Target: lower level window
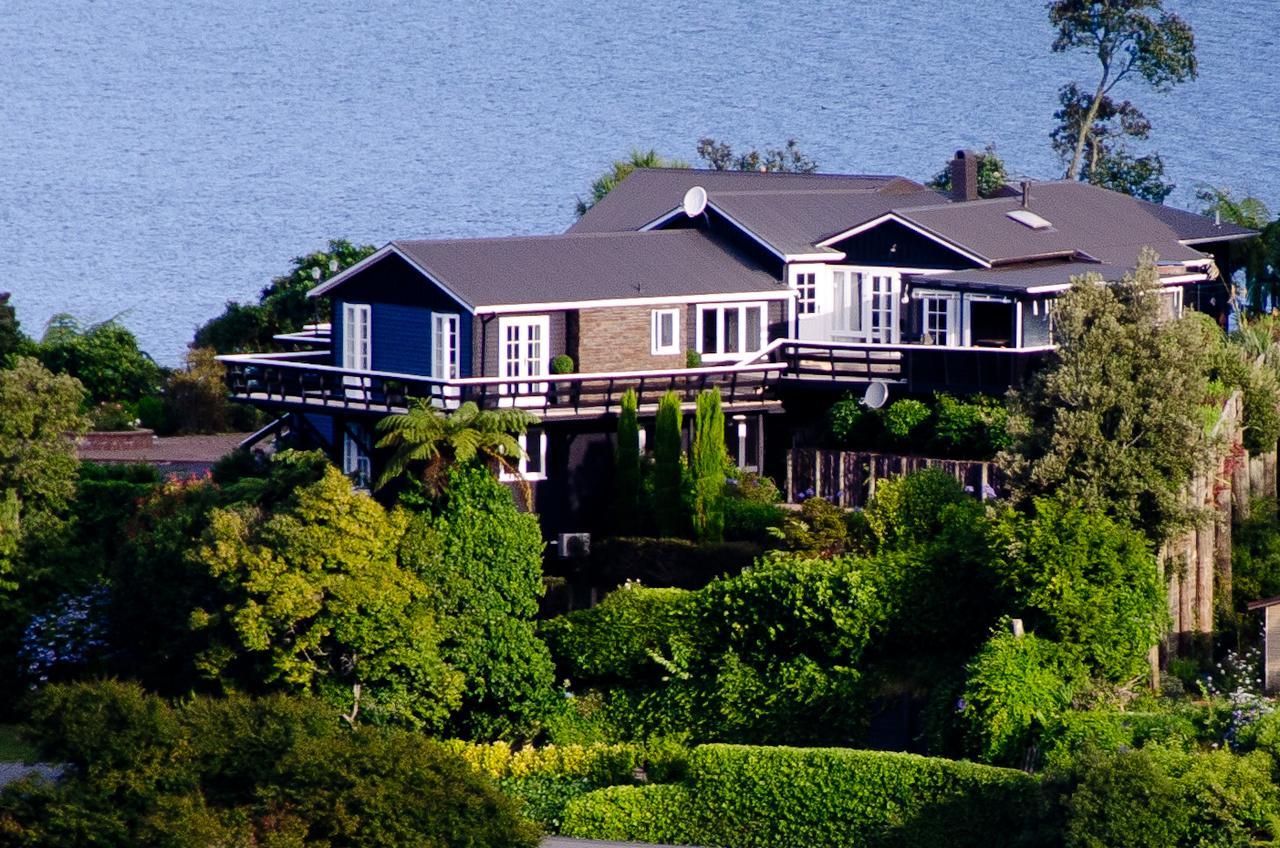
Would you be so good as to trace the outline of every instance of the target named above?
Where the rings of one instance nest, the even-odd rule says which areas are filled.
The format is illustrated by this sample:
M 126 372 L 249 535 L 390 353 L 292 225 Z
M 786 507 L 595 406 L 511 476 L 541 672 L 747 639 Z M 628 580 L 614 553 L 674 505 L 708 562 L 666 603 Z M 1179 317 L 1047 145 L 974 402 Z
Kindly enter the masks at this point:
M 766 326 L 765 315 L 766 305 L 762 303 L 698 306 L 698 351 L 706 358 L 728 358 L 739 354 L 756 352 L 764 347 Z
M 344 433 L 343 454 L 343 470 L 346 475 L 351 478 L 356 486 L 365 487 L 369 486 L 371 475 L 371 462 L 367 452 L 367 429 L 356 426 L 354 434 L 349 431 Z
M 518 474 L 514 473 L 504 466 L 500 471 L 499 477 L 503 481 L 508 482 L 520 480 L 533 481 L 546 479 L 547 439 L 545 431 L 540 428 L 531 428 L 517 437 L 522 453 L 518 461 L 510 464 Z

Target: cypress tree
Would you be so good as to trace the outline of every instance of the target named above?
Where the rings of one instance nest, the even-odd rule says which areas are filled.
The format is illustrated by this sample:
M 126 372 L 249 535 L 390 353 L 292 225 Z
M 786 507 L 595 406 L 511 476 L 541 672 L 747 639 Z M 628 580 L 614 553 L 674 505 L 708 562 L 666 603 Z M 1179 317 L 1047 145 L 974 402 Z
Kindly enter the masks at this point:
M 633 389 L 627 389 L 621 400 L 621 408 L 618 423 L 615 459 L 614 509 L 615 525 L 621 534 L 635 533 L 639 525 L 640 494 L 641 490 L 639 432 L 637 417 L 637 397 Z
M 718 387 L 700 393 L 697 399 L 691 457 L 694 499 L 693 521 L 695 534 L 701 541 L 723 541 L 725 519 L 723 498 L 727 457 L 725 442 L 725 421 Z
M 678 536 L 685 525 L 683 513 L 682 480 L 682 415 L 680 397 L 673 391 L 668 391 L 660 401 L 655 424 L 654 467 L 654 514 L 659 535 L 665 537 Z

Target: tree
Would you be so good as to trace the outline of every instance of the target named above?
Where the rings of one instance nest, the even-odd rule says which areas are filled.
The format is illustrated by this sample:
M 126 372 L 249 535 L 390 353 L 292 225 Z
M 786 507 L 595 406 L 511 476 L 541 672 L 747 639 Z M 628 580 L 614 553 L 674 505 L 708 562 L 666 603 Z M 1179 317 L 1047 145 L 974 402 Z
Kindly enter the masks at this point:
M 77 464 L 75 440 L 87 430 L 88 421 L 80 411 L 84 396 L 80 382 L 73 377 L 52 373 L 34 359 L 20 356 L 12 369 L 0 370 L 0 498 L 7 502 L 10 514 L 16 501 L 19 533 L 27 535 L 51 528 L 57 524 L 75 494 Z
M 615 520 L 618 528 L 623 534 L 635 532 L 639 525 L 641 486 L 641 464 L 638 421 L 637 416 L 637 396 L 633 389 L 627 388 L 621 400 L 615 456 L 614 498 Z
M 1025 622 L 1041 636 L 1058 641 L 1093 674 L 1112 682 L 1124 683 L 1145 673 L 1149 649 L 1159 641 L 1168 621 L 1163 587 L 1154 554 L 1143 534 L 1081 504 L 1052 498 L 1036 499 L 1033 518 L 1007 513 L 997 530 L 1003 550 L 995 557 L 995 568 L 1006 591 L 1020 607 Z
M 432 492 L 440 492 L 450 465 L 457 463 L 468 463 L 478 457 L 492 459 L 514 474 L 518 467 L 511 460 L 519 458 L 523 452 L 516 437 L 540 420 L 532 413 L 516 408 L 482 410 L 472 401 L 464 402 L 453 412 L 446 412 L 420 399 L 413 399 L 407 413 L 387 416 L 375 425 L 381 436 L 376 447 L 392 450 L 374 488 L 381 488 L 413 467 L 420 469 L 420 478 Z
M 10 304 L 10 293 L 0 292 L 0 366 L 4 365 L 8 357 L 18 352 L 23 346 L 26 340 L 21 330 L 14 307 Z
M 228 302 L 222 315 L 213 318 L 196 331 L 192 346 L 212 348 L 220 354 L 250 351 L 272 350 L 276 345 L 273 335 L 300 331 L 307 322 L 328 319 L 328 300 L 323 298 L 315 299 L 306 297 L 309 290 L 371 255 L 377 249 L 371 245 L 356 246 L 344 239 L 329 240 L 328 249 L 293 258 L 293 267 L 288 274 L 274 278 L 260 293 L 258 304 Z
M 367 494 L 356 492 L 338 470 L 329 466 L 321 480 L 302 488 L 278 509 L 266 512 L 245 506 L 214 510 L 201 547 L 192 555 L 220 582 L 226 598 L 222 609 L 194 612 L 193 625 L 226 633 L 224 642 L 203 654 L 202 669 L 213 679 L 242 670 L 249 685 L 319 696 L 338 709 L 352 726 L 362 719 L 439 729 L 458 705 L 463 679 L 439 656 L 440 631 L 429 605 L 429 588 L 411 571 L 400 567 L 396 554 L 410 517 L 400 510 L 388 513 Z
M 169 423 L 178 433 L 222 433 L 231 428 L 225 381 L 225 368 L 216 358 L 216 352 L 210 348 L 189 348 L 185 358 L 185 368 L 172 373 L 166 386 L 164 405 Z
M 453 732 L 481 738 L 532 737 L 549 715 L 555 703 L 554 672 L 546 646 L 537 636 L 533 624 L 544 588 L 542 578 L 543 539 L 536 515 L 518 511 L 509 490 L 484 468 L 457 464 L 450 469 L 443 504 L 436 515 L 415 515 L 400 547 L 400 560 L 427 588 L 427 602 L 441 629 L 440 652 L 447 662 L 466 676 L 461 710 L 450 726 Z
M 1227 222 L 1259 231 L 1259 238 L 1228 243 L 1231 270 L 1243 268 L 1249 308 L 1256 313 L 1266 313 L 1280 298 L 1280 219 L 1272 220 L 1270 211 L 1262 201 L 1249 195 L 1239 198 L 1226 189 L 1203 185 L 1196 192 L 1197 199 L 1203 204 L 1202 214 Z
M 91 403 L 116 402 L 132 402 L 159 392 L 162 376 L 161 369 L 148 354 L 140 350 L 135 335 L 114 319 L 86 327 L 71 315 L 62 314 L 51 318 L 35 354 L 49 370 L 75 377 L 81 382 Z
M 1056 305 L 1055 332 L 1059 347 L 1052 361 L 1032 378 L 1025 390 L 1013 395 L 1010 427 L 1014 448 L 1000 454 L 1016 500 L 1027 504 L 1035 497 L 1059 492 L 1069 499 L 1096 505 L 1111 515 L 1142 529 L 1157 545 L 1192 518 L 1184 504 L 1183 489 L 1206 455 L 1207 443 L 1199 407 L 1206 393 L 1209 354 L 1213 346 L 1204 334 L 1219 331 L 1190 316 L 1166 322 L 1159 317 L 1158 277 L 1153 253 L 1145 251 L 1135 272 L 1116 285 L 1105 285 L 1095 278 L 1077 278 Z
M 683 417 L 679 395 L 669 390 L 660 401 L 655 422 L 654 466 L 653 471 L 653 507 L 659 535 L 668 537 L 680 535 L 685 525 L 683 487 L 683 454 L 682 441 Z
M 370 727 L 347 730 L 316 700 L 281 697 L 191 697 L 173 705 L 131 683 L 107 682 L 48 686 L 33 698 L 29 710 L 41 756 L 71 765 L 56 782 L 37 780 L 12 783 L 0 794 L 0 827 L 12 845 L 160 845 L 190 848 L 215 845 L 328 846 L 335 848 L 372 844 L 401 848 L 429 845 L 441 848 L 534 848 L 536 830 L 520 816 L 517 806 L 455 751 L 416 732 Z
M 1120 137 L 1146 138 L 1151 126 L 1139 109 L 1126 101 L 1118 104 L 1111 95 L 1119 83 L 1137 76 L 1159 92 L 1197 76 L 1194 36 L 1191 27 L 1176 14 L 1163 10 L 1163 0 L 1115 0 L 1109 3 L 1092 0 L 1054 0 L 1048 5 L 1050 21 L 1056 29 L 1053 51 L 1085 50 L 1097 57 L 1100 74 L 1091 92 L 1073 81 L 1060 89 L 1059 127 L 1053 132 L 1054 145 L 1067 163 L 1066 178 L 1101 183 L 1107 179 L 1112 187 L 1142 187 L 1148 196 L 1158 192 L 1161 200 L 1168 190 L 1161 178 L 1162 164 L 1157 156 L 1134 159 L 1116 140 Z
M 747 151 L 735 154 L 730 145 L 710 137 L 702 137 L 697 144 L 697 156 L 713 170 L 811 173 L 817 170 L 817 163 L 801 152 L 795 138 L 788 139 L 782 148 L 765 148 L 762 152 L 754 147 Z
M 690 471 L 692 476 L 694 504 L 693 523 L 695 535 L 700 541 L 723 541 L 725 519 L 724 506 L 725 469 L 730 460 L 725 446 L 725 421 L 718 387 L 698 394 L 691 451 Z
M 589 198 L 585 199 L 579 197 L 576 202 L 576 215 L 580 218 L 595 205 L 599 203 L 608 193 L 634 171 L 638 168 L 689 168 L 688 164 L 679 160 L 663 157 L 652 148 L 644 152 L 634 148 L 627 159 L 615 160 L 608 171 L 596 179 L 591 185 Z
M 982 198 L 990 198 L 1006 186 L 1008 179 L 1006 166 L 996 152 L 994 145 L 989 143 L 985 147 L 983 152 L 978 159 L 977 171 L 978 177 L 978 195 Z M 934 190 L 945 193 L 950 191 L 952 187 L 951 170 L 949 162 L 927 185 Z

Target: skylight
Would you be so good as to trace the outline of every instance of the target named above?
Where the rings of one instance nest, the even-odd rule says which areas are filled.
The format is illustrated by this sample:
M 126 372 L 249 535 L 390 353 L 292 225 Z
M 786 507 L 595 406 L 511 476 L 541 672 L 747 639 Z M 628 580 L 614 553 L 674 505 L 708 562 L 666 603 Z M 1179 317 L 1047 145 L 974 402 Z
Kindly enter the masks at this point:
M 1041 216 L 1027 209 L 1019 208 L 1006 213 L 1009 218 L 1032 229 L 1039 230 L 1050 229 L 1053 225 Z

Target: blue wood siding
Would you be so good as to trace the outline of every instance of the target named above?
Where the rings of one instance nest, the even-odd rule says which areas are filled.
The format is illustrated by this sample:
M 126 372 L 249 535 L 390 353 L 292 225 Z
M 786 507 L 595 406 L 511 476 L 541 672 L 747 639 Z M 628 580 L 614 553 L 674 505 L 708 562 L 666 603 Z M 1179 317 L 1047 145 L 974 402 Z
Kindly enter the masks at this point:
M 459 364 L 461 377 L 471 376 L 472 348 L 472 322 L 470 314 L 454 299 L 397 256 L 390 255 L 350 278 L 331 292 L 332 351 L 333 365 L 343 366 L 343 308 L 346 303 L 370 305 L 373 370 L 389 371 L 430 376 L 432 364 L 432 312 L 457 314 L 459 318 Z

